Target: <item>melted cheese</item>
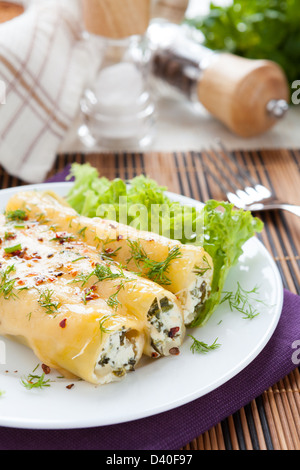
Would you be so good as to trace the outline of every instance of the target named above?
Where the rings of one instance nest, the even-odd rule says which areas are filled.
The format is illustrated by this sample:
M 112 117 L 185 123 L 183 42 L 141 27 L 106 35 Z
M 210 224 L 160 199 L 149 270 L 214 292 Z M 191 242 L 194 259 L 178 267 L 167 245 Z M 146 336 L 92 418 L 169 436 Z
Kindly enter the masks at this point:
M 153 233 L 139 231 L 134 228 L 110 221 L 97 218 L 92 219 L 80 216 L 61 198 L 54 193 L 21 192 L 14 196 L 8 203 L 7 210 L 24 209 L 30 216 L 42 213 L 44 217 L 55 220 L 60 230 L 67 230 L 74 234 L 80 233 L 86 242 L 107 255 L 113 254 L 113 259 L 123 265 L 127 270 L 135 272 L 138 270 L 143 276 L 147 278 L 147 270 L 143 263 L 138 263 L 132 257 L 129 241 L 136 241 L 149 258 L 154 261 L 160 262 L 166 259 L 171 249 L 178 247 L 181 255 L 169 264 L 167 275 L 170 284 L 162 286 L 179 298 L 183 312 L 185 325 L 190 324 L 197 314 L 198 307 L 203 304 L 209 295 L 213 276 L 213 263 L 212 259 L 201 246 L 183 245 L 177 241 L 171 240 Z
M 65 374 L 73 374 L 94 383 L 105 383 L 118 380 L 135 367 L 143 353 L 154 357 L 171 354 L 170 349 L 181 346 L 185 333 L 182 312 L 176 297 L 156 284 L 124 270 L 117 264 L 104 261 L 94 247 L 89 246 L 81 239 L 68 232 L 56 232 L 55 219 L 43 223 L 33 220 L 14 222 L 7 222 L 3 216 L 0 222 L 0 261 L 1 265 L 0 320 L 0 334 L 15 338 L 30 346 L 41 361 Z M 160 304 L 166 299 L 169 304 L 165 314 L 160 308 L 162 329 L 148 315 L 154 301 Z

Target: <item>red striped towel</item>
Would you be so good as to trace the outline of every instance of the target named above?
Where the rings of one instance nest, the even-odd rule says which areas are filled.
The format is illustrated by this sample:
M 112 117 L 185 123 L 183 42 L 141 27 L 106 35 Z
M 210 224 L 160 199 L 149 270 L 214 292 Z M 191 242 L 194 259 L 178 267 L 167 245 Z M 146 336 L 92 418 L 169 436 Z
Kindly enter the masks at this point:
M 0 25 L 0 164 L 12 175 L 33 183 L 43 181 L 53 164 L 58 148 L 78 113 L 80 98 L 89 73 L 89 55 L 86 42 L 82 40 L 82 32 L 80 0 L 27 0 L 28 6 L 21 16 Z

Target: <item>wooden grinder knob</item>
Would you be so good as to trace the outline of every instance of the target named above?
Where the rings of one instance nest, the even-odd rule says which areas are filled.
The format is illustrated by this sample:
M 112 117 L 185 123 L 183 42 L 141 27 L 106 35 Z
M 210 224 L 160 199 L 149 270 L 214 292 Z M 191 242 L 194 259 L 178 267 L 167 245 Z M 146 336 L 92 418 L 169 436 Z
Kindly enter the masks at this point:
M 0 1 L 0 23 L 5 23 L 3 22 L 9 21 L 20 15 L 24 12 L 24 7 L 20 4 L 2 1 Z
M 152 0 L 152 18 L 162 18 L 178 24 L 181 23 L 184 18 L 187 9 L 189 4 L 189 0 Z
M 112 39 L 121 39 L 135 35 L 143 35 L 146 31 L 148 27 L 151 13 L 151 0 L 82 0 L 83 6 L 83 10 L 84 24 L 87 31 L 93 34 Z
M 198 99 L 208 111 L 222 122 L 235 133 L 243 137 L 251 137 L 263 133 L 272 127 L 278 120 L 280 113 L 276 116 L 276 102 L 287 103 L 289 99 L 289 89 L 287 80 L 281 68 L 273 62 L 266 60 L 250 60 L 222 52 L 204 71 L 199 81 L 197 89 Z M 272 109 L 272 101 L 275 105 Z

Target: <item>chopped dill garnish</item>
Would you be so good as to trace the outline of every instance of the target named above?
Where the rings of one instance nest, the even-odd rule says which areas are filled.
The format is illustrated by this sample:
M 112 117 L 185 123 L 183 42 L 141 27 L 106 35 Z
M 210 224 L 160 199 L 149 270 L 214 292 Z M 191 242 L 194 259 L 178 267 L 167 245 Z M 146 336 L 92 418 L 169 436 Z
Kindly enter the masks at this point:
M 71 234 L 65 233 L 56 233 L 55 237 L 50 239 L 49 241 L 57 241 L 62 244 L 68 242 L 70 242 L 76 240 L 75 236 Z
M 38 388 L 49 387 L 50 385 L 50 379 L 46 380 L 45 379 L 45 373 L 42 373 L 39 377 L 39 375 L 30 374 L 26 377 L 20 380 L 22 384 L 26 389 L 30 390 L 34 388 Z
M 110 333 L 111 330 L 110 330 L 104 326 L 105 322 L 111 318 L 111 315 L 106 315 L 100 320 L 99 321 L 99 326 L 101 333 L 101 339 L 103 334 L 107 334 Z
M 93 284 L 107 280 L 112 280 L 120 278 L 124 278 L 125 276 L 122 270 L 119 268 L 118 272 L 113 273 L 110 267 L 110 266 L 102 264 L 97 264 L 94 270 L 89 273 L 80 273 L 75 279 L 70 282 L 72 283 L 81 282 L 81 287 L 84 287 L 93 276 L 97 277 L 98 280 Z
M 16 238 L 16 236 L 15 232 L 5 232 L 4 237 L 5 240 L 10 240 Z
M 81 236 L 84 240 L 86 235 L 85 234 L 85 233 L 87 229 L 87 226 L 86 226 L 82 228 L 77 232 L 79 236 Z
M 10 254 L 14 253 L 18 251 L 21 251 L 22 249 L 21 243 L 16 245 L 4 248 L 5 253 Z
M 193 340 L 193 342 L 190 348 L 193 354 L 196 353 L 202 353 L 204 354 L 212 350 L 214 350 L 220 347 L 221 345 L 217 343 L 218 338 L 210 345 L 207 344 L 198 340 L 193 336 L 191 335 L 187 335 L 190 336 Z
M 210 265 L 208 260 L 206 256 L 203 256 L 203 260 L 206 264 L 206 266 L 200 267 L 195 265 L 194 268 L 194 273 L 199 276 L 203 276 L 206 272 L 212 269 L 211 265 Z
M 25 211 L 20 209 L 18 209 L 14 211 L 10 211 L 4 215 L 8 221 L 23 221 L 28 219 L 28 217 Z
M 127 282 L 132 282 L 136 279 L 127 279 L 122 269 L 118 265 L 117 272 L 112 272 L 110 265 L 101 264 L 97 264 L 95 269 L 89 273 L 81 273 L 73 280 L 70 282 L 73 283 L 80 282 L 82 288 L 86 285 L 92 277 L 96 277 L 98 279 L 91 285 L 94 286 L 100 282 L 111 280 L 121 279 L 120 283 L 117 287 L 117 291 L 110 295 L 106 302 L 108 306 L 116 310 L 121 304 L 120 303 L 117 296 L 122 289 L 124 289 L 124 284 Z M 89 295 L 89 290 L 88 292 L 83 294 L 83 302 L 86 303 L 86 295 Z
M 251 290 L 246 290 L 242 288 L 239 282 L 237 282 L 237 288 L 236 292 L 225 291 L 223 292 L 224 296 L 220 303 L 224 303 L 224 302 L 228 301 L 231 311 L 236 310 L 243 314 L 245 319 L 252 319 L 261 313 L 253 305 L 254 302 L 264 303 L 263 301 L 257 298 L 253 298 L 253 294 L 258 294 L 258 286 L 256 286 Z
M 132 280 L 130 279 L 126 281 L 122 281 L 117 288 L 116 292 L 111 295 L 110 296 L 107 301 L 107 305 L 115 310 L 117 310 L 118 307 L 121 306 L 121 303 L 118 298 L 118 295 L 122 289 L 123 291 L 125 287 L 124 282 L 132 282 Z
M 74 263 L 80 260 L 85 259 L 87 258 L 85 256 L 81 256 L 71 261 L 73 263 Z
M 75 283 L 81 283 L 81 287 L 83 287 L 87 284 L 90 279 L 94 274 L 94 271 L 93 271 L 89 273 L 82 273 L 78 274 L 74 280 L 70 281 L 72 284 Z
M 165 260 L 161 261 L 156 261 L 149 258 L 147 254 L 138 241 L 127 240 L 131 251 L 131 257 L 127 261 L 128 264 L 133 258 L 139 270 L 146 270 L 145 275 L 146 277 L 155 282 L 162 285 L 170 285 L 171 281 L 166 274 L 168 273 L 170 265 L 172 261 L 181 257 L 180 247 L 178 246 L 174 247 L 170 249 L 168 255 Z
M 122 249 L 122 247 L 118 247 L 114 250 L 107 248 L 101 253 L 101 256 L 103 259 L 111 261 L 116 255 L 118 251 Z
M 5 299 L 7 299 L 11 297 L 16 297 L 16 295 L 13 291 L 16 280 L 17 279 L 10 279 L 10 274 L 15 271 L 15 265 L 10 265 L 12 266 L 8 266 L 5 270 L 0 272 L 0 294 L 2 294 L 3 295 Z
M 120 267 L 116 273 L 112 271 L 110 266 L 108 265 L 101 264 L 97 264 L 95 270 L 94 269 L 94 274 L 98 279 L 98 281 L 111 280 L 120 278 L 124 278 L 126 277 Z
M 38 301 L 41 307 L 46 309 L 46 314 L 52 314 L 56 312 L 57 311 L 60 304 L 58 301 L 54 301 L 52 300 L 53 290 L 47 289 L 46 289 L 40 293 L 40 297 Z
M 121 250 L 123 248 L 120 246 L 114 249 L 108 247 L 106 246 L 112 243 L 117 242 L 120 240 L 118 239 L 110 239 L 109 237 L 105 239 L 107 240 L 100 240 L 98 241 L 102 243 L 102 250 L 103 250 L 101 254 L 102 258 L 111 261 L 113 257 L 115 257 L 117 252 Z

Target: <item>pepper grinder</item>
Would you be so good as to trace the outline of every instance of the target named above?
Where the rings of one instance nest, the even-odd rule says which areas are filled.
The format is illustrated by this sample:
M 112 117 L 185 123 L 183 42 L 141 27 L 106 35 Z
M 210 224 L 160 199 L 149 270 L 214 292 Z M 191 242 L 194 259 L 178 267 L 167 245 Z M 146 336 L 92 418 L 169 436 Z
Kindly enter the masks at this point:
M 83 6 L 83 16 L 86 40 L 89 42 L 96 66 L 80 102 L 82 123 L 78 131 L 78 136 L 87 148 L 99 147 L 109 150 L 137 150 L 147 148 L 152 141 L 154 135 L 155 121 L 155 107 L 151 96 L 149 83 L 151 54 L 146 33 L 150 20 L 151 0 L 82 0 Z
M 187 9 L 189 4 L 189 0 L 152 0 L 152 19 L 161 18 L 165 19 L 173 23 L 180 24 L 184 18 Z
M 153 48 L 152 73 L 158 83 L 158 88 L 162 89 L 167 85 L 171 89 L 187 97 L 189 101 L 197 106 L 200 102 L 207 111 L 220 121 L 235 134 L 246 138 L 258 135 L 273 127 L 285 114 L 288 110 L 289 88 L 285 74 L 277 64 L 268 60 L 254 60 L 242 58 L 229 53 L 218 52 L 210 50 L 194 40 L 189 27 L 181 26 L 157 19 L 148 27 L 148 35 Z

